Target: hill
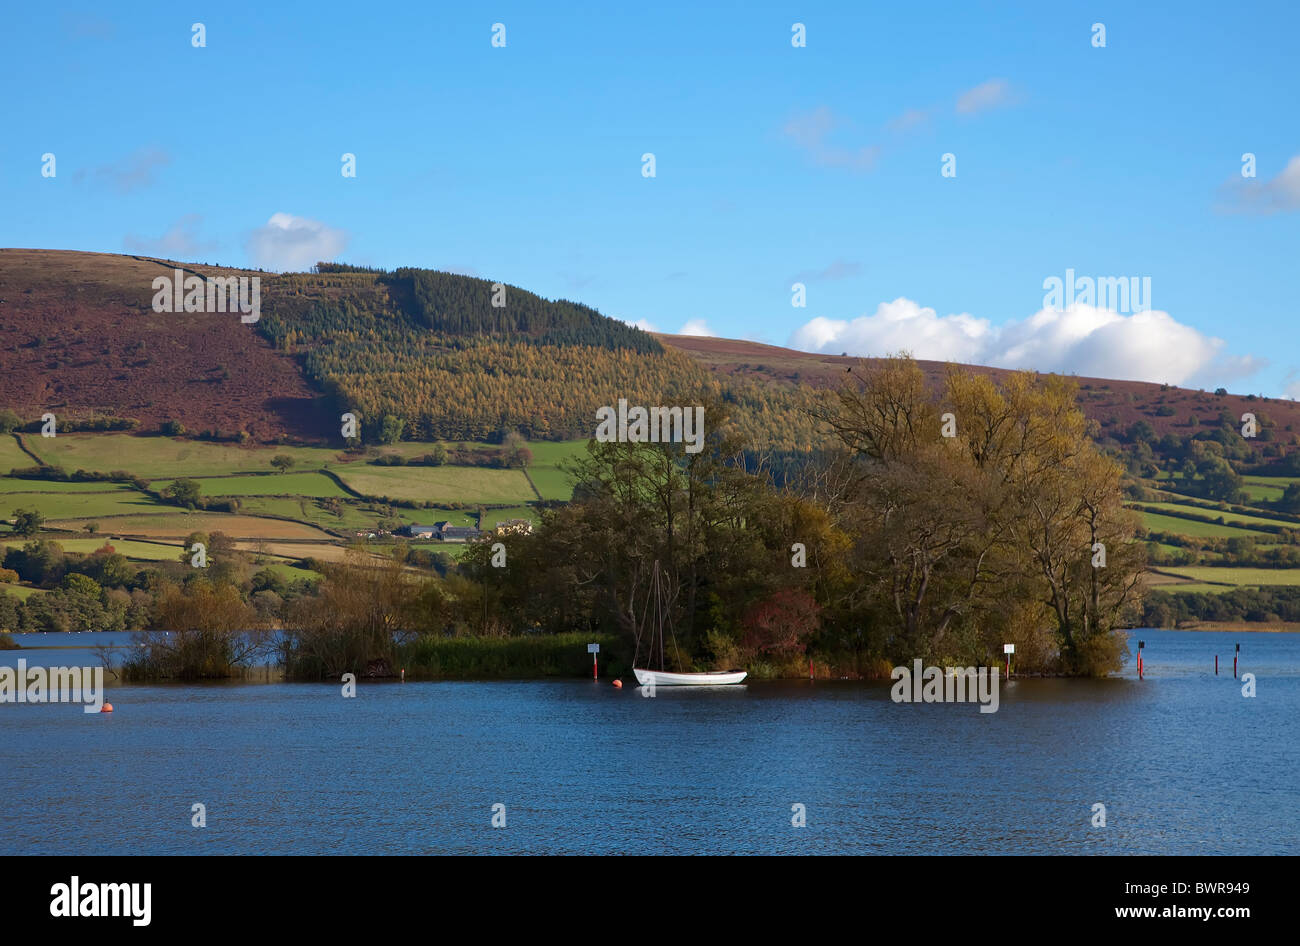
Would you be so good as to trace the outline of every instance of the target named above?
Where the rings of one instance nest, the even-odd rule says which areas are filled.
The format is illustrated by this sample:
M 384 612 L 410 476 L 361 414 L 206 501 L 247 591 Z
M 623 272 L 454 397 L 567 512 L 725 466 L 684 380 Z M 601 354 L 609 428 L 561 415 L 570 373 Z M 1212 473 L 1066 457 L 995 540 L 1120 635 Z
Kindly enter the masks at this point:
M 823 440 L 807 409 L 873 360 L 809 353 L 741 340 L 644 333 L 578 302 L 541 298 L 523 288 L 425 269 L 383 271 L 329 264 L 316 273 L 279 275 L 135 256 L 64 251 L 0 249 L 0 411 L 17 414 L 21 432 L 0 438 L 0 518 L 24 507 L 39 509 L 63 537 L 97 530 L 174 549 L 199 525 L 247 542 L 274 543 L 282 562 L 319 558 L 359 535 L 440 519 L 487 527 L 502 519 L 536 517 L 536 504 L 570 497 L 563 461 L 583 449 L 597 408 L 623 397 L 640 404 L 705 403 L 726 407 L 742 440 L 766 451 L 773 470 L 797 468 Z M 1129 499 L 1146 524 L 1153 585 L 1220 599 L 1235 589 L 1300 584 L 1300 405 L 1290 401 L 1099 378 L 1077 378 L 1079 406 L 1095 422 L 1094 437 L 1129 468 Z M 155 313 L 152 282 L 178 268 L 187 275 L 261 278 L 261 318 L 246 325 L 234 314 Z M 187 515 L 165 500 L 161 492 L 174 477 L 199 477 L 204 508 Z M 1288 612 L 1286 601 L 1242 599 L 1223 618 Z M 365 448 L 346 449 L 338 428 L 343 410 L 361 415 Z M 512 430 L 528 438 L 530 459 L 507 461 L 498 444 Z M 114 483 L 65 477 L 79 469 L 134 477 Z M 53 411 L 59 419 L 59 438 L 39 437 L 40 414 Z M 920 361 L 927 383 L 939 387 L 950 365 Z M 1240 436 L 1240 417 L 1249 411 L 1260 423 L 1258 438 Z M 1202 603 L 1179 618 L 1203 617 L 1228 604 Z M 271 473 L 278 457 L 292 459 L 296 473 Z M 36 464 L 19 479 L 1 475 Z M 977 368 L 999 378 L 1003 369 Z
M 155 429 L 168 420 L 215 439 L 340 445 L 339 415 L 346 410 L 362 416 L 364 440 L 499 440 L 512 428 L 537 441 L 589 437 L 596 408 L 626 396 L 631 403 L 726 402 L 742 438 L 756 446 L 803 451 L 819 445 L 820 433 L 806 412 L 820 391 L 835 387 L 861 359 L 808 353 L 739 340 L 648 334 L 575 301 L 544 299 L 524 289 L 465 276 L 407 267 L 390 272 L 324 263 L 318 273 L 278 275 L 136 256 L 46 250 L 0 249 L 0 409 L 12 409 L 29 425 L 48 410 L 58 415 L 61 429 Z M 1080 407 L 1098 424 L 1099 438 L 1121 448 L 1143 439 L 1157 458 L 1176 459 L 1175 441 L 1211 438 L 1250 411 L 1260 419 L 1261 434 L 1242 461 L 1262 472 L 1300 445 L 1300 403 L 1108 379 L 1078 378 Z M 190 276 L 260 276 L 263 316 L 251 326 L 234 316 L 152 312 L 152 279 L 178 268 Z M 947 367 L 941 362 L 920 362 L 936 385 Z

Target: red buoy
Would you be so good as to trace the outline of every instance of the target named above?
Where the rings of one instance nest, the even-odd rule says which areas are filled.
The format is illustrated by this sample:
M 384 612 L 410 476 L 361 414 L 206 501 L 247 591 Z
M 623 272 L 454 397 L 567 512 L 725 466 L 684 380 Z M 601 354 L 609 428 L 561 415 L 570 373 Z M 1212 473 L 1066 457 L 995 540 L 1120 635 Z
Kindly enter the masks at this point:
M 621 679 L 615 679 L 613 682 L 613 686 L 616 688 L 622 688 L 623 685 Z
M 101 708 L 100 713 L 112 713 L 114 710 L 112 703 L 105 703 Z

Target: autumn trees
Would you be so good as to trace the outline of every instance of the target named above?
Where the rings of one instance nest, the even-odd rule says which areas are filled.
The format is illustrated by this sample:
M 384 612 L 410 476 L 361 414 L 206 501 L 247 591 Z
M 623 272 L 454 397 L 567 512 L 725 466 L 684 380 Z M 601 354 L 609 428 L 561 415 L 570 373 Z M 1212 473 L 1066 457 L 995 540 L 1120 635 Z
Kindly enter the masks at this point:
M 1026 640 L 1056 669 L 1073 673 L 1103 673 L 1118 668 L 1124 645 L 1114 632 L 1138 600 L 1142 556 L 1132 516 L 1121 507 L 1120 469 L 1096 450 L 1066 379 L 1016 373 L 1001 380 L 953 368 L 940 390 L 929 390 L 916 363 L 902 356 L 861 372 L 856 383 L 843 388 L 821 415 L 858 462 L 852 498 L 839 513 L 842 524 L 854 537 L 851 570 L 861 589 L 861 614 L 886 624 L 880 645 L 892 655 L 961 659 L 990 658 L 995 644 L 1051 632 L 1051 642 Z

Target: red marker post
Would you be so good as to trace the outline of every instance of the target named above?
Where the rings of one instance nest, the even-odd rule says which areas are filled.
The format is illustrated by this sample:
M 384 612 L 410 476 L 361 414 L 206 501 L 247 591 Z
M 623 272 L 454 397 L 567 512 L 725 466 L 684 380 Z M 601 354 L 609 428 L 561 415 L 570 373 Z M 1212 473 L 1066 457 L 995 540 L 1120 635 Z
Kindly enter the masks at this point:
M 1006 643 L 1004 646 L 1004 651 L 1006 662 L 1005 678 L 1009 681 L 1010 673 L 1010 662 L 1011 656 L 1015 651 L 1015 645 L 1011 643 Z
M 1144 669 L 1142 651 L 1145 645 L 1145 642 L 1140 640 L 1137 658 L 1137 667 L 1140 680 L 1144 679 Z
M 1240 649 L 1240 645 L 1239 643 L 1235 645 L 1234 662 L 1234 679 L 1238 678 L 1237 677 L 1237 670 L 1238 658 Z
M 597 656 L 600 650 L 600 645 L 597 643 L 590 643 L 587 648 L 589 653 L 591 653 L 593 658 L 593 681 L 598 680 L 598 675 Z

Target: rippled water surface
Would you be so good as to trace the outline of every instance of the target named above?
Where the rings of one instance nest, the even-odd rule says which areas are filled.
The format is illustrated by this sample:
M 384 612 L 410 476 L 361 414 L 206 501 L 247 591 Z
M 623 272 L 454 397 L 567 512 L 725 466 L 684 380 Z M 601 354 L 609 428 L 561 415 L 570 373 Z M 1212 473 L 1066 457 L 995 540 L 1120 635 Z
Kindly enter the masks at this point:
M 653 699 L 602 681 L 360 684 L 356 699 L 343 699 L 337 685 L 253 683 L 184 686 L 108 686 L 114 714 L 86 714 L 76 705 L 0 705 L 0 852 L 62 853 L 1054 853 L 1300 853 L 1300 637 L 1287 634 L 1145 631 L 1147 680 L 1131 672 L 1106 681 L 1018 680 L 1002 687 L 999 712 L 982 715 L 975 704 L 894 704 L 887 685 L 774 683 L 701 691 L 660 688 Z M 19 635 L 27 649 L 0 653 L 0 664 L 93 665 L 93 642 L 125 643 L 129 635 Z M 1241 671 L 1256 674 L 1257 697 L 1247 700 L 1232 676 L 1233 643 L 1242 643 Z M 206 804 L 207 828 L 191 828 L 191 805 Z M 1090 827 L 1094 802 L 1106 804 L 1107 827 Z M 790 825 L 795 804 L 806 806 L 806 828 Z M 505 828 L 491 826 L 495 804 L 505 805 Z

